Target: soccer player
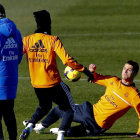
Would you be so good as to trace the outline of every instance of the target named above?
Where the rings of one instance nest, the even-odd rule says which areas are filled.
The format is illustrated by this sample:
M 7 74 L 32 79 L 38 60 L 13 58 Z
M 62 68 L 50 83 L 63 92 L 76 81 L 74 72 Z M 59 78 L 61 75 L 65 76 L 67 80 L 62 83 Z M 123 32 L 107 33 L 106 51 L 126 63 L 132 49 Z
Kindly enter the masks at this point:
M 4 7 L 0 4 L 0 140 L 4 140 L 3 132 L 2 127 L 2 117 L 3 117 L 9 136 L 9 140 L 17 140 L 17 128 L 16 119 L 14 111 L 14 99 L 16 98 L 18 82 L 18 65 L 21 61 L 23 54 L 23 46 L 22 39 L 21 35 L 14 22 L 7 18 L 6 19 L 6 15 Z
M 32 13 L 34 14 L 37 25 L 37 29 L 34 34 L 32 34 L 23 38 L 23 44 L 24 48 L 23 52 L 26 53 L 30 74 L 31 79 L 31 83 L 34 88 L 37 97 L 39 101 L 39 105 L 29 121 L 26 127 L 20 136 L 20 139 L 27 139 L 28 136 L 37 122 L 42 119 L 45 115 L 47 115 L 50 110 L 52 107 L 52 102 L 53 102 L 60 106 L 58 107 L 64 111 L 62 119 L 57 138 L 57 140 L 63 140 L 64 133 L 69 129 L 73 118 L 73 114 L 75 110 L 75 106 L 73 102 L 73 100 L 71 96 L 69 87 L 65 84 L 62 81 L 57 67 L 56 58 L 56 53 L 62 61 L 64 65 L 67 65 L 78 71 L 82 72 L 88 76 L 91 81 L 95 80 L 93 75 L 87 68 L 82 65 L 78 63 L 68 54 L 67 53 L 60 40 L 57 36 L 52 36 L 51 33 L 51 20 L 49 12 L 48 13 L 45 9 L 40 11 Z
M 131 61 L 126 62 L 123 68 L 122 73 L 122 79 L 120 79 L 114 76 L 106 76 L 99 74 L 95 72 L 96 68 L 95 64 L 90 64 L 89 66 L 89 70 L 93 73 L 94 77 L 94 79 L 93 83 L 95 83 L 106 87 L 106 89 L 105 93 L 96 104 L 91 105 L 91 103 L 87 102 L 87 101 L 81 104 L 77 105 L 76 106 L 76 112 L 74 112 L 74 115 L 73 122 L 77 122 L 81 124 L 79 126 L 75 126 L 70 128 L 65 135 L 69 137 L 74 136 L 72 137 L 81 136 L 92 136 L 97 135 L 111 128 L 111 127 L 116 120 L 122 116 L 132 107 L 133 107 L 138 115 L 139 119 L 140 120 L 140 94 L 133 81 L 139 70 L 139 66 L 136 62 L 129 60 Z M 57 105 L 40 124 L 36 124 L 36 126 L 34 129 L 37 133 L 41 133 L 52 124 L 56 122 L 59 118 L 62 118 L 63 113 L 63 109 L 62 111 Z M 133 137 L 140 137 L 140 121 L 139 122 L 139 127 L 136 135 L 132 136 Z M 58 129 L 57 128 L 53 128 L 49 130 L 53 133 L 57 135 Z M 25 120 L 24 123 L 26 123 Z

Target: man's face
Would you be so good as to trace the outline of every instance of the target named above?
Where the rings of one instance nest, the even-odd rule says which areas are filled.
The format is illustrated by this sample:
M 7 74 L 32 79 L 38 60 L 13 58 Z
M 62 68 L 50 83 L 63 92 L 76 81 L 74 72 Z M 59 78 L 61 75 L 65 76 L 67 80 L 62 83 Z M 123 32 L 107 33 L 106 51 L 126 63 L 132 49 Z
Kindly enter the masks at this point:
M 122 73 L 122 79 L 125 80 L 133 80 L 136 75 L 136 73 L 134 73 L 133 66 L 129 64 L 126 63 L 123 68 Z

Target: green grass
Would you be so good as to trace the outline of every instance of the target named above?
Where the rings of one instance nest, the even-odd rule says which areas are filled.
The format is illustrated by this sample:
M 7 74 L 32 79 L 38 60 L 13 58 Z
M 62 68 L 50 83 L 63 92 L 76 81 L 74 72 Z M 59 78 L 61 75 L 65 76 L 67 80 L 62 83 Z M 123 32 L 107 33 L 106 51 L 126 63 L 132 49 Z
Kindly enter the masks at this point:
M 76 59 L 80 63 L 87 67 L 91 63 L 95 63 L 97 66 L 97 72 L 101 73 L 105 75 L 115 75 L 121 78 L 121 73 L 123 65 L 126 61 L 131 59 L 138 62 L 140 65 L 140 48 L 139 50 L 140 44 L 140 4 L 138 0 L 11 0 L 1 0 L 1 4 L 5 6 L 7 16 L 15 22 L 18 28 L 21 32 L 22 36 L 25 36 L 34 33 L 36 26 L 34 18 L 32 12 L 40 10 L 45 9 L 49 11 L 51 15 L 52 19 L 52 35 L 58 35 L 65 47 L 68 53 Z M 19 67 L 19 84 L 18 88 L 17 97 L 15 101 L 15 111 L 17 120 L 18 132 L 18 137 L 24 128 L 22 121 L 26 119 L 29 120 L 31 116 L 34 112 L 38 104 L 33 88 L 30 83 L 30 81 L 27 63 L 25 56 L 24 55 L 22 62 Z M 132 135 L 136 133 L 138 128 L 138 118 L 136 113 L 134 109 L 132 108 L 121 118 L 117 120 L 110 130 L 109 130 L 104 134 L 96 137 L 78 138 L 64 138 L 67 139 L 79 139 L 108 140 L 112 139 L 115 140 L 121 140 L 119 139 L 127 140 Z M 75 103 L 81 103 L 87 100 L 94 104 L 100 99 L 100 96 L 104 94 L 105 88 L 99 85 L 91 84 L 84 80 L 81 80 L 75 83 L 69 82 L 65 80 L 63 81 L 69 85 Z M 35 134 L 35 132 L 31 133 L 29 140 L 52 140 L 56 139 L 56 135 L 49 134 L 49 129 L 52 127 L 59 127 L 60 121 L 55 124 L 53 124 L 50 128 L 46 129 L 45 134 Z M 60 71 L 62 78 L 64 78 L 63 72 L 65 67 L 62 63 L 58 57 L 58 67 Z M 3 123 L 5 139 L 8 140 L 8 135 L 4 124 Z M 140 90 L 140 81 L 136 81 L 136 85 Z M 139 74 L 136 78 L 136 80 L 140 80 Z M 86 79 L 86 76 L 83 76 L 83 79 Z M 76 125 L 74 122 L 72 125 Z

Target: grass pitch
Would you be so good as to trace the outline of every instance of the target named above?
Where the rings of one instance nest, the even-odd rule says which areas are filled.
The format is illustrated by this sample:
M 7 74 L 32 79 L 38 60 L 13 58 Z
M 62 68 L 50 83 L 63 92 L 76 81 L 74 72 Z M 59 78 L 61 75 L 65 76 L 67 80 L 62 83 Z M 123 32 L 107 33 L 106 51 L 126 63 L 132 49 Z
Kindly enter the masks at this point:
M 29 0 L 20 1 L 22 0 L 1 0 L 1 4 L 5 6 L 7 17 L 14 21 L 21 32 L 22 36 L 25 36 L 34 33 L 36 26 L 32 12 L 45 9 L 50 12 L 52 19 L 52 35 L 58 35 L 67 51 L 73 57 L 80 63 L 88 67 L 91 62 L 97 65 L 97 72 L 107 75 L 113 75 L 121 77 L 121 73 L 124 63 L 128 60 L 132 60 L 137 61 L 140 65 L 140 50 L 139 48 L 140 44 L 139 40 L 140 36 L 140 4 L 138 0 Z M 30 83 L 28 68 L 26 60 L 24 55 L 22 62 L 19 67 L 19 83 L 17 95 L 15 102 L 15 111 L 17 120 L 18 134 L 18 138 L 24 127 L 21 121 L 25 120 L 29 120 L 36 108 L 38 104 L 33 88 Z M 133 108 L 123 116 L 123 117 L 116 121 L 112 128 L 102 135 L 94 137 L 66 138 L 64 139 L 79 139 L 86 140 L 90 139 L 95 140 L 111 140 L 109 139 L 118 140 L 122 139 L 124 140 L 128 140 L 129 136 L 133 135 L 137 132 L 138 126 L 138 118 Z M 58 66 L 61 75 L 65 83 L 69 85 L 75 103 L 81 103 L 87 100 L 94 104 L 100 99 L 100 96 L 104 94 L 105 88 L 99 85 L 89 83 L 85 80 L 87 76 L 83 76 L 82 80 L 74 83 L 66 81 L 64 78 L 63 72 L 65 68 L 58 57 Z M 45 134 L 37 134 L 34 132 L 31 133 L 29 140 L 52 140 L 56 139 L 56 135 L 49 134 L 49 129 L 52 127 L 59 127 L 60 121 L 51 126 L 50 128 L 46 129 Z M 140 90 L 140 75 L 138 75 L 135 80 L 136 85 Z M 7 140 L 8 135 L 4 124 L 3 126 L 5 138 Z M 72 125 L 76 125 L 74 122 Z

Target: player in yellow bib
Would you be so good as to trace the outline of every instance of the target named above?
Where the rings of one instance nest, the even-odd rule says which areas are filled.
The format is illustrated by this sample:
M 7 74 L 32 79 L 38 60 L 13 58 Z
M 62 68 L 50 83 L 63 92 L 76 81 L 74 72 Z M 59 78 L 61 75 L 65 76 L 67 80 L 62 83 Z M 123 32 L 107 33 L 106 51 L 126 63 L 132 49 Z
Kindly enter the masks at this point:
M 79 126 L 71 127 L 67 132 L 66 136 L 90 136 L 97 135 L 111 128 L 111 127 L 116 120 L 122 116 L 132 107 L 133 107 L 138 115 L 140 121 L 140 95 L 140 94 L 133 81 L 139 70 L 139 66 L 136 62 L 132 61 L 129 61 L 125 63 L 125 64 L 122 71 L 122 79 L 120 79 L 114 76 L 106 76 L 99 74 L 95 72 L 96 68 L 97 67 L 93 64 L 89 65 L 89 69 L 93 74 L 95 79 L 94 79 L 93 83 L 94 83 L 105 86 L 106 88 L 105 93 L 96 104 L 92 104 L 88 102 L 87 101 L 81 104 L 77 105 L 76 106 L 76 111 L 74 114 L 73 122 L 77 122 L 81 124 Z M 37 132 L 40 133 L 45 130 L 44 129 L 49 127 L 51 124 L 55 123 L 58 119 L 62 117 L 63 111 L 57 107 L 55 107 L 41 123 L 36 125 L 37 126 L 33 129 Z M 139 127 L 136 135 L 131 137 L 139 137 L 140 135 L 140 122 L 139 123 Z M 53 133 L 57 134 L 57 128 L 52 128 L 50 131 Z

